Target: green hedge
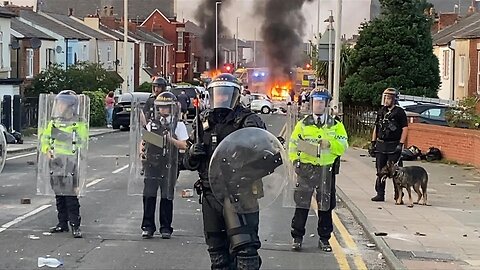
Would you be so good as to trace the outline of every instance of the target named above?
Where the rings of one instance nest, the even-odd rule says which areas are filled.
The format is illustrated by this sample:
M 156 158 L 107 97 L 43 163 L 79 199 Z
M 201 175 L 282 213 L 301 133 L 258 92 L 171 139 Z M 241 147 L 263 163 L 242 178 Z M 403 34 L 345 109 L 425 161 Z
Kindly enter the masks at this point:
M 83 91 L 83 94 L 90 97 L 90 127 L 104 127 L 106 124 L 106 117 L 104 101 L 106 94 L 102 91 L 98 90 L 96 91 Z
M 146 82 L 142 83 L 135 91 L 136 92 L 145 92 L 149 93 L 152 92 L 152 83 Z

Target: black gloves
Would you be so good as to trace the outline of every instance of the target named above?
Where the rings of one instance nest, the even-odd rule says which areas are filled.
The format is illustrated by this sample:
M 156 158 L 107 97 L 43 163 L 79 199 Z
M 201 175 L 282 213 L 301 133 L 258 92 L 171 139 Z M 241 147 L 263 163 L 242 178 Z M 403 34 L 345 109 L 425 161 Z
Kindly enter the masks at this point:
M 200 144 L 196 143 L 191 146 L 188 151 L 189 151 L 189 154 L 190 158 L 195 159 L 199 159 L 203 157 L 206 157 L 207 155 L 206 151 L 205 146 L 204 144 Z
M 371 143 L 368 149 L 368 152 L 371 157 L 375 157 L 376 145 L 376 141 L 371 141 Z

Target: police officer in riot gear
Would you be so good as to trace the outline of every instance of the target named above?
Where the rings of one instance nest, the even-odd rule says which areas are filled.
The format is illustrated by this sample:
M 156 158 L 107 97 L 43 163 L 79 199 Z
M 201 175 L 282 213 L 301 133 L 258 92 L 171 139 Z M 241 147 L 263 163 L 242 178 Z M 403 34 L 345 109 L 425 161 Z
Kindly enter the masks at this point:
M 328 104 L 331 99 L 330 93 L 325 89 L 315 89 L 311 91 L 310 100 L 311 114 L 297 123 L 291 135 L 289 146 L 289 158 L 293 162 L 297 176 L 297 181 L 294 193 L 296 208 L 291 224 L 292 228 L 291 233 L 293 238 L 292 249 L 301 250 L 305 231 L 305 227 L 314 191 L 316 191 L 316 199 L 318 206 L 318 220 L 319 248 L 326 252 L 332 252 L 329 240 L 333 231 L 332 212 L 336 205 L 335 192 L 335 176 L 339 167 L 339 157 L 348 149 L 348 138 L 343 124 L 328 113 Z M 313 154 L 309 149 L 317 149 Z
M 404 143 L 407 137 L 408 126 L 408 122 L 406 114 L 404 110 L 398 106 L 397 107 L 399 92 L 393 88 L 388 88 L 383 92 L 382 101 L 382 108 L 378 111 L 374 129 L 373 131 L 371 144 L 369 148 L 369 154 L 376 157 L 376 168 L 378 173 L 390 160 L 401 165 L 401 153 L 403 149 Z M 385 190 L 386 182 L 377 176 L 375 185 L 376 195 L 370 200 L 375 201 L 385 201 Z M 395 190 L 394 200 L 396 200 L 400 195 L 398 190 L 394 186 Z
M 200 180 L 195 184 L 198 193 L 203 194 L 202 207 L 205 238 L 210 256 L 212 269 L 251 269 L 260 269 L 261 260 L 257 251 L 261 245 L 258 235 L 259 216 L 258 212 L 246 214 L 231 213 L 215 198 L 210 186 L 208 173 L 210 160 L 215 149 L 225 137 L 237 130 L 248 127 L 254 127 L 266 129 L 264 122 L 249 109 L 245 108 L 239 104 L 241 86 L 237 79 L 231 74 L 221 74 L 210 83 L 207 90 L 210 96 L 210 109 L 205 110 L 195 119 L 196 135 L 195 143 L 185 153 L 184 164 L 187 169 L 198 171 Z M 229 228 L 226 221 L 236 219 L 241 226 L 237 228 Z M 242 242 L 237 241 L 242 238 Z
M 158 95 L 166 91 L 168 83 L 163 77 L 156 77 L 152 83 L 152 93 L 148 99 L 147 100 L 144 107 L 143 112 L 147 121 L 153 117 L 154 115 L 154 107 L 153 109 L 154 102 Z
M 146 239 L 152 238 L 156 230 L 155 221 L 155 215 L 157 196 L 157 191 L 159 187 L 161 191 L 160 210 L 159 218 L 160 220 L 160 232 L 163 239 L 169 239 L 173 231 L 172 225 L 173 215 L 173 197 L 175 184 L 179 173 L 177 169 L 178 159 L 178 149 L 187 150 L 188 133 L 185 124 L 178 120 L 179 115 L 179 111 L 177 99 L 173 93 L 169 92 L 164 92 L 158 95 L 154 103 L 154 117 L 149 120 L 145 128 L 149 131 L 161 136 L 167 135 L 170 142 L 164 142 L 168 144 L 161 148 L 148 142 L 143 142 L 140 147 L 144 147 L 145 151 L 142 155 L 142 159 L 144 173 L 143 210 L 144 210 L 142 224 L 142 237 Z M 168 153 L 171 151 L 176 151 L 176 153 Z
M 77 196 L 81 187 L 79 172 L 80 148 L 84 148 L 88 140 L 88 122 L 77 120 L 79 102 L 78 97 L 74 91 L 70 90 L 63 90 L 55 97 L 53 105 L 51 119 L 45 129 L 41 131 L 40 140 L 40 154 L 47 156 L 50 175 L 50 184 L 55 194 L 58 220 L 58 224 L 50 229 L 50 233 L 68 232 L 70 224 L 74 238 L 82 238 L 82 234 L 80 230 L 80 204 Z

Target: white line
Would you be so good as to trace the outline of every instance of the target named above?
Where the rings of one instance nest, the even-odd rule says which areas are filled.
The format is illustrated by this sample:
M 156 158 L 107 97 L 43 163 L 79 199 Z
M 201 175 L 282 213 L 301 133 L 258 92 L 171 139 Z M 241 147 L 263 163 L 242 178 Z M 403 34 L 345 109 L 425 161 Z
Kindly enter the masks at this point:
M 43 205 L 28 213 L 16 218 L 13 220 L 7 223 L 3 224 L 0 228 L 0 233 L 4 231 L 10 227 L 33 215 L 34 215 L 50 207 L 52 205 L 48 204 L 47 205 Z
M 126 165 L 112 172 L 112 174 L 116 174 L 128 168 L 129 166 L 130 165 Z
M 16 156 L 11 157 L 6 159 L 8 162 L 8 160 L 12 160 L 21 158 L 30 156 L 38 154 L 35 151 L 34 153 L 30 153 Z M 7 153 L 8 155 L 8 152 Z
M 106 178 L 101 178 L 94 180 L 87 184 L 86 186 L 87 188 L 96 184 L 104 180 Z

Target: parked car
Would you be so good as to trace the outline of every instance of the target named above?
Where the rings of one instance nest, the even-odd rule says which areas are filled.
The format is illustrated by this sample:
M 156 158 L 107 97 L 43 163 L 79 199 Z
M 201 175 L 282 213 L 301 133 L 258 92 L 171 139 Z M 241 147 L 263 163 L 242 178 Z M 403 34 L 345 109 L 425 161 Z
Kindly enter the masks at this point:
M 275 110 L 271 99 L 267 95 L 263 94 L 256 93 L 252 93 L 251 96 L 252 96 L 252 100 L 250 106 L 252 111 L 256 112 L 260 112 L 263 114 L 268 114 Z
M 425 104 L 419 103 L 419 104 L 407 106 L 404 108 L 406 112 L 412 112 L 418 114 L 418 121 L 416 122 L 422 123 L 431 124 L 435 125 L 448 126 L 445 115 L 449 108 L 447 105 L 437 104 Z
M 1 123 L 0 126 L 0 134 L 4 134 L 3 135 L 8 145 L 9 144 L 23 144 L 23 138 L 22 134 L 16 131 L 12 132 L 9 132 Z
M 188 113 L 187 117 L 190 118 L 194 118 L 196 113 L 196 110 L 194 106 L 194 99 L 202 94 L 201 91 L 194 86 L 188 85 L 178 85 L 170 90 L 174 95 L 178 97 L 180 95 L 182 91 L 185 91 L 186 95 L 190 98 L 190 104 L 188 108 Z M 204 108 L 203 102 L 201 99 L 200 104 L 200 110 L 202 111 Z
M 138 99 L 141 104 L 146 104 L 145 103 L 150 95 L 150 93 L 140 92 L 135 92 L 131 93 L 127 93 L 123 94 L 118 98 L 118 102 L 114 106 L 112 122 L 113 129 L 128 128 L 130 124 L 130 120 L 131 108 L 132 98 Z

